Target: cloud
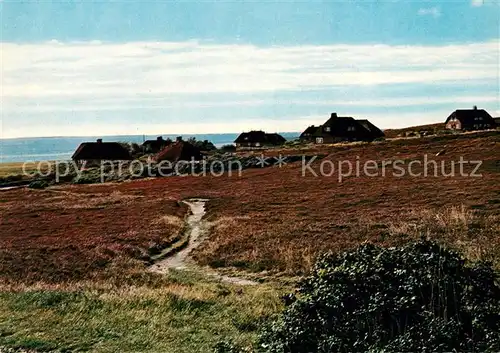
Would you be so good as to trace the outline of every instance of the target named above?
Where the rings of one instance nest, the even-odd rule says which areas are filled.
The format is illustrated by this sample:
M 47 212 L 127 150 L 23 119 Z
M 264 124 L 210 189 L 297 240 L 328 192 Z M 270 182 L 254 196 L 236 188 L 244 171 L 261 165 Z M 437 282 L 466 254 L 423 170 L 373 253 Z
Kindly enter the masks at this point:
M 81 100 L 77 103 L 63 99 L 53 100 L 49 102 L 40 102 L 39 100 L 25 99 L 13 101 L 3 107 L 3 113 L 17 112 L 21 111 L 25 113 L 84 112 L 104 112 L 109 111 L 120 112 L 134 110 L 147 112 L 156 111 L 163 111 L 171 109 L 213 109 L 225 108 L 229 109 L 264 106 L 276 107 L 281 106 L 309 106 L 342 107 L 347 110 L 351 107 L 371 107 L 376 108 L 415 107 L 456 104 L 471 106 L 483 103 L 498 103 L 498 95 L 466 96 L 462 95 L 433 97 L 413 97 L 403 98 L 383 97 L 376 99 L 357 97 L 357 99 L 303 99 L 300 92 L 296 92 L 297 99 L 292 100 L 276 98 L 272 99 L 256 99 L 252 98 L 242 99 L 220 99 L 201 100 L 196 97 L 188 99 L 180 97 L 176 99 L 168 99 L 160 97 L 130 98 L 125 101 L 119 98 L 105 99 L 87 99 Z
M 472 6 L 477 7 L 482 7 L 480 6 L 484 5 L 484 0 L 472 0 L 471 3 Z
M 87 130 L 90 134 L 147 133 L 151 131 L 202 132 L 237 131 L 246 128 L 266 128 L 275 125 L 281 130 L 299 130 L 312 120 L 303 120 L 300 116 L 322 116 L 338 108 L 347 114 L 364 114 L 368 118 L 379 113 L 381 126 L 388 127 L 405 124 L 401 118 L 408 108 L 411 119 L 430 117 L 428 108 L 437 105 L 444 111 L 459 103 L 468 106 L 478 103 L 486 103 L 499 109 L 495 94 L 482 88 L 471 91 L 471 87 L 496 87 L 498 75 L 498 48 L 500 41 L 436 46 L 366 45 L 259 46 L 243 44 L 209 44 L 197 41 L 109 43 L 95 41 L 91 42 L 1 43 L 0 64 L 2 68 L 2 106 L 3 120 L 1 137 L 79 134 Z M 429 87 L 441 87 L 441 94 L 435 95 L 425 90 Z M 413 88 L 407 96 L 400 92 L 400 88 Z
M 338 45 L 318 46 L 264 47 L 248 45 L 212 45 L 195 42 L 170 43 L 154 42 L 143 42 L 119 44 L 93 43 L 60 43 L 24 44 L 2 43 L 1 57 L 3 68 L 3 97 L 14 97 L 113 97 L 127 99 L 132 97 L 165 96 L 177 94 L 224 93 L 247 93 L 323 89 L 334 86 L 378 85 L 391 84 L 484 80 L 497 77 L 498 41 L 484 43 L 442 46 Z
M 439 8 L 435 7 L 430 7 L 432 8 L 422 8 L 418 10 L 418 15 L 425 16 L 431 16 L 435 18 L 437 18 L 441 16 L 441 12 Z
M 255 116 L 242 121 L 235 120 L 230 123 L 199 121 L 195 124 L 187 122 L 142 123 L 138 122 L 125 125 L 102 122 L 97 129 L 95 124 L 80 121 L 60 126 L 55 134 L 54 128 L 47 124 L 43 124 L 35 129 L 26 130 L 26 126 L 15 125 L 10 128 L 8 135 L 4 138 L 29 137 L 80 136 L 102 136 L 131 135 L 129 134 L 155 136 L 160 134 L 179 135 L 218 133 L 231 133 L 254 130 L 263 130 L 271 132 L 299 132 L 308 126 L 321 124 L 328 118 L 329 114 L 316 115 L 288 116 L 284 119 L 274 117 L 263 117 Z M 443 120 L 443 116 L 447 116 L 450 112 L 446 110 L 432 110 L 425 116 L 419 113 L 410 113 L 398 114 L 396 119 L 388 124 L 387 114 L 371 114 L 367 116 L 357 116 L 361 118 L 369 118 L 371 122 L 382 128 L 396 128 L 436 122 Z

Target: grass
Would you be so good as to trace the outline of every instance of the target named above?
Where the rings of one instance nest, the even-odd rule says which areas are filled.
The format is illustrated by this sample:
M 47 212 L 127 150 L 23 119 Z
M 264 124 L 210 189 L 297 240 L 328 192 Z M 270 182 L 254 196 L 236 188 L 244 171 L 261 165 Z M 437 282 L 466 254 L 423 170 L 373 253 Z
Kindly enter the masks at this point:
M 40 164 L 40 170 L 38 170 L 36 163 L 27 163 L 23 170 L 23 162 L 11 162 L 7 163 L 0 163 L 0 178 L 11 176 L 23 175 L 24 171 L 28 174 L 32 174 L 38 171 L 45 172 L 53 167 L 54 162 L 44 163 Z
M 345 178 L 341 184 L 336 177 L 302 176 L 300 162 L 277 168 L 252 169 L 244 172 L 242 176 L 161 178 L 100 185 L 63 186 L 56 190 L 13 190 L 0 193 L 0 206 L 4 219 L 0 226 L 0 232 L 5 235 L 0 238 L 0 275 L 6 279 L 61 280 L 84 278 L 93 273 L 102 273 L 117 258 L 147 260 L 154 249 L 163 248 L 179 237 L 183 217 L 187 211 L 178 201 L 192 197 L 208 198 L 207 219 L 213 224 L 209 239 L 193 254 L 201 264 L 216 267 L 234 267 L 251 271 L 268 271 L 293 275 L 306 273 L 319 253 L 330 250 L 341 251 L 352 248 L 365 240 L 384 245 L 393 245 L 421 235 L 424 222 L 429 226 L 425 234 L 454 245 L 459 241 L 472 244 L 470 238 L 476 233 L 473 246 L 485 247 L 485 256 L 500 264 L 500 239 L 498 227 L 490 226 L 500 213 L 498 186 L 500 181 L 498 158 L 500 154 L 500 132 L 479 133 L 382 142 L 372 144 L 342 144 L 335 146 L 315 146 L 305 152 L 326 155 L 325 160 L 375 160 L 379 166 L 383 160 L 421 160 L 424 153 L 438 161 L 483 160 L 482 178 L 454 177 L 369 177 L 365 176 Z M 450 208 L 462 208 L 473 213 L 474 220 L 465 228 L 449 228 L 446 233 L 434 227 L 438 220 L 429 220 L 424 214 L 446 214 Z M 405 236 L 390 232 L 397 222 L 412 230 L 413 223 L 421 225 Z M 444 154 L 436 158 L 437 153 L 444 150 Z
M 278 312 L 281 308 L 279 297 L 280 291 L 268 286 L 239 287 L 209 281 L 195 274 L 177 272 L 153 286 L 116 287 L 94 282 L 87 285 L 40 285 L 29 287 L 14 287 L 0 291 L 0 346 L 47 351 L 138 352 L 209 352 L 221 338 L 230 338 L 244 346 L 251 346 L 257 334 L 257 324 Z

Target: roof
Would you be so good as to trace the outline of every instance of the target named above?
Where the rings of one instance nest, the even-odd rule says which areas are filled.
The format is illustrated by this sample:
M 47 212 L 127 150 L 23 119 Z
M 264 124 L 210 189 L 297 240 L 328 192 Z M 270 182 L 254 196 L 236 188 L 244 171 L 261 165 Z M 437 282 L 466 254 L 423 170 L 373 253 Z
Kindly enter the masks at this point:
M 286 142 L 286 139 L 282 136 L 276 133 L 268 133 L 267 132 L 266 137 L 268 143 L 277 144 L 282 144 Z
M 238 136 L 234 142 L 237 143 L 253 143 L 258 142 L 262 143 L 266 141 L 266 133 L 263 131 L 249 131 L 251 132 L 246 132 L 242 133 Z
M 460 109 L 456 110 L 447 118 L 446 123 L 453 117 L 457 119 L 463 124 L 475 124 L 475 118 L 481 117 L 485 120 L 494 120 L 489 113 L 483 109 L 472 108 L 474 109 Z
M 154 139 L 144 141 L 142 145 L 146 151 L 153 152 L 157 152 L 159 151 L 166 146 L 170 145 L 173 142 L 169 139 L 165 140 L 161 137 L 157 137 L 159 138 L 152 140 Z
M 240 134 L 234 142 L 237 143 L 254 143 L 267 144 L 276 145 L 283 144 L 287 140 L 280 135 L 276 133 L 266 133 L 263 131 L 251 131 L 249 132 L 245 132 Z
M 365 136 L 371 135 L 370 131 L 363 125 L 353 118 L 351 117 L 333 117 L 326 121 L 322 126 L 325 127 L 330 127 L 330 131 L 325 131 L 325 129 L 318 129 L 314 135 L 326 133 L 332 136 L 344 136 L 349 135 L 358 136 L 362 135 Z M 353 132 L 348 129 L 353 126 L 355 129 Z
M 147 145 L 164 144 L 170 143 L 173 142 L 169 139 L 165 140 L 162 136 L 160 136 L 155 139 L 152 139 L 144 141 L 142 145 Z
M 378 128 L 366 119 L 358 120 L 351 117 L 339 117 L 336 113 L 332 113 L 330 118 L 325 123 L 315 130 L 312 136 L 318 137 L 328 135 L 337 138 L 350 138 L 364 140 L 372 140 L 384 136 L 384 133 Z
M 71 158 L 74 160 L 131 160 L 132 158 L 128 150 L 118 142 L 85 142 L 81 143 L 74 153 Z
M 319 126 L 310 125 L 312 126 L 307 127 L 306 130 L 304 130 L 300 136 L 301 138 L 307 136 L 314 134 L 314 133 L 318 130 Z
M 202 160 L 203 156 L 199 148 L 186 141 L 178 141 L 161 150 L 155 157 L 156 162 L 166 161 L 175 162 L 183 160 L 185 161 L 198 160 Z
M 381 137 L 385 136 L 384 132 L 377 127 L 368 120 L 366 119 L 357 119 L 356 121 L 362 125 L 375 136 L 375 138 Z

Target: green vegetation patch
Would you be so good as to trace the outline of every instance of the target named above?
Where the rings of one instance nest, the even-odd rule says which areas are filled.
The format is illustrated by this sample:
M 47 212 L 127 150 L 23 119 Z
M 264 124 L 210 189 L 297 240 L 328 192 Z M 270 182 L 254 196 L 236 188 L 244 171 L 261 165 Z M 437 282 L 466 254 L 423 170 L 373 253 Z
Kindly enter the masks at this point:
M 177 271 L 171 275 L 172 280 L 160 286 L 124 286 L 111 288 L 107 285 L 91 287 L 81 290 L 69 288 L 62 290 L 44 289 L 0 292 L 0 347 L 66 352 L 77 351 L 108 352 L 210 352 L 219 340 L 226 337 L 244 347 L 252 347 L 257 337 L 258 323 L 263 322 L 281 309 L 280 292 L 268 286 L 253 286 L 245 287 L 222 284 Z
M 500 352 L 500 290 L 498 273 L 487 263 L 469 263 L 457 253 L 442 247 L 434 242 L 423 241 L 400 247 L 386 248 L 367 245 L 341 255 L 326 255 L 319 259 L 310 276 L 304 280 L 297 294 L 286 296 L 287 306 L 281 317 L 265 329 L 261 337 L 259 351 L 268 353 L 351 352 L 476 352 Z

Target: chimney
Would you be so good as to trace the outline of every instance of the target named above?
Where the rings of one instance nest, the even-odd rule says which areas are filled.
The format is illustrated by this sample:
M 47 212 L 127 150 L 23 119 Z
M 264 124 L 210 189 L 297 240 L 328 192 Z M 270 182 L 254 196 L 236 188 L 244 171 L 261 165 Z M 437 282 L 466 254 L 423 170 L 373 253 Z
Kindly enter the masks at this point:
M 98 144 L 102 143 L 102 139 L 97 139 L 97 143 L 100 143 Z
M 331 113 L 331 118 L 337 118 L 337 113 L 333 112 L 335 113 Z
M 474 110 L 477 110 L 477 106 L 475 104 L 473 107 Z
M 182 140 L 182 136 L 178 136 L 177 138 L 176 136 L 176 142 L 181 142 Z
M 158 136 L 157 139 L 157 141 L 161 142 L 162 140 L 163 142 L 163 137 L 162 136 Z

